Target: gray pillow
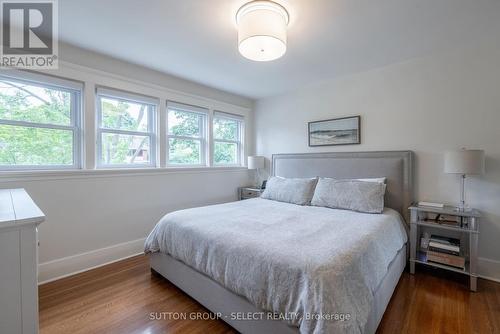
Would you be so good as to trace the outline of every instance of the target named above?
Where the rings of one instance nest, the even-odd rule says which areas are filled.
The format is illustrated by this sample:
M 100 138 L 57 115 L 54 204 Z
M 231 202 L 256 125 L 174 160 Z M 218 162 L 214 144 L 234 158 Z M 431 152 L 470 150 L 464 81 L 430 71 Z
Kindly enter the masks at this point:
M 314 195 L 310 205 L 325 207 L 343 209 L 367 213 L 381 213 L 384 208 L 384 198 L 386 186 L 384 183 L 376 182 L 370 182 L 355 180 L 339 180 L 328 178 L 320 178 L 315 189 Z
M 271 177 L 267 182 L 265 191 L 262 193 L 261 198 L 278 201 L 301 205 L 309 205 L 311 201 L 317 181 L 317 178 L 293 178 Z

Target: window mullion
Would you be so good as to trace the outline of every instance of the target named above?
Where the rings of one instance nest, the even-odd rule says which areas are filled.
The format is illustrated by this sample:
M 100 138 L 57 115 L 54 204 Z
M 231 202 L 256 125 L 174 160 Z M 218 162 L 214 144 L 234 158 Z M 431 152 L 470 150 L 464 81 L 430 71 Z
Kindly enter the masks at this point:
M 0 119 L 0 124 L 23 127 L 38 128 L 50 129 L 59 130 L 63 130 L 72 131 L 76 129 L 76 126 L 68 126 L 52 124 L 40 123 L 36 123 L 23 121 L 11 120 Z
M 94 146 L 95 150 L 95 155 L 94 166 L 99 168 L 103 164 L 102 157 L 103 157 L 102 150 L 102 135 L 101 131 L 102 117 L 102 104 L 101 97 L 97 94 L 95 89 L 94 93 L 95 101 L 94 100 L 95 110 L 94 108 L 96 114 L 94 115 L 93 120 L 95 124 L 94 130 L 96 135 Z
M 202 137 L 185 136 L 177 135 L 168 135 L 169 140 L 171 138 L 185 140 L 201 140 L 204 138 Z
M 205 139 L 207 131 L 206 130 L 206 115 L 202 115 L 201 117 L 198 117 L 198 125 L 200 133 L 202 139 L 200 141 L 200 159 L 202 164 L 204 165 L 208 165 L 207 160 L 207 158 L 206 139 Z
M 159 156 L 159 167 L 166 167 L 168 159 L 168 139 L 167 135 L 168 129 L 168 117 L 166 105 L 166 100 L 163 98 L 160 99 L 159 107 L 156 112 L 157 118 L 157 125 L 158 133 L 156 142 L 158 146 L 156 151 Z
M 153 134 L 150 132 L 141 132 L 128 130 L 124 130 L 105 128 L 100 128 L 101 132 L 106 133 L 110 133 L 126 135 L 135 136 L 147 136 Z
M 77 102 L 82 100 L 78 98 L 81 93 L 73 92 L 70 95 L 71 99 L 70 104 L 70 113 L 71 123 L 74 128 L 73 133 L 73 165 L 77 168 L 82 168 L 82 164 L 83 156 L 82 158 L 83 146 L 83 140 L 81 128 L 81 102 L 79 103 Z
M 233 140 L 217 139 L 212 140 L 215 142 L 227 143 L 236 144 L 240 144 L 240 142 L 238 141 Z
M 155 119 L 156 119 L 153 114 L 153 106 L 147 104 L 146 109 L 147 107 L 148 123 L 149 143 L 150 161 L 153 166 L 157 166 L 156 156 L 156 136 L 155 125 L 156 127 Z
M 208 156 L 209 154 L 208 161 L 208 166 L 212 167 L 214 164 L 214 150 L 213 137 L 214 139 L 213 132 L 213 119 L 214 121 L 213 113 L 213 109 L 209 109 L 207 120 L 208 125 L 207 126 L 208 131 L 207 135 L 208 147 Z
M 244 134 L 245 128 L 245 124 L 243 121 L 239 121 L 241 122 L 238 122 L 238 136 L 239 140 L 238 147 L 238 153 L 237 151 L 238 157 L 238 164 L 243 166 L 244 162 L 242 161 L 246 160 L 244 158 L 245 138 Z
M 154 135 L 154 133 L 144 132 L 130 132 L 122 130 L 108 129 L 104 129 L 100 128 L 102 129 L 98 129 L 101 133 L 114 134 L 129 136 L 149 137 L 153 137 Z

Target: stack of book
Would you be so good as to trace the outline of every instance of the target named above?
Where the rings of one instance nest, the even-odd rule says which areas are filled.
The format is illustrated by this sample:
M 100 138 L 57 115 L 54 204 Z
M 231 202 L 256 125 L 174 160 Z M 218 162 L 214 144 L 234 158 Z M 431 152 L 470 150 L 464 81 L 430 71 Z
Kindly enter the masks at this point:
M 427 251 L 427 261 L 430 261 L 451 266 L 463 269 L 465 269 L 465 258 L 460 255 L 460 240 L 458 239 L 432 235 L 429 240 Z

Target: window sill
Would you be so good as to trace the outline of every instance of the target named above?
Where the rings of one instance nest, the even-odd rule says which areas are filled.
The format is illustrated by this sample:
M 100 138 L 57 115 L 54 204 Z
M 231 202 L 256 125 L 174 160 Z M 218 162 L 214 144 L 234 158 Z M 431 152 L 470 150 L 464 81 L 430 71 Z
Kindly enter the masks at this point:
M 28 181 L 39 180 L 64 179 L 97 178 L 135 176 L 150 176 L 166 174 L 177 174 L 186 173 L 190 174 L 207 173 L 236 172 L 241 172 L 249 170 L 245 167 L 241 166 L 233 166 L 221 167 L 223 166 L 209 167 L 204 166 L 202 167 L 165 167 L 161 168 L 155 167 L 127 168 L 110 168 L 96 169 L 50 170 L 34 170 L 0 171 L 0 182 Z

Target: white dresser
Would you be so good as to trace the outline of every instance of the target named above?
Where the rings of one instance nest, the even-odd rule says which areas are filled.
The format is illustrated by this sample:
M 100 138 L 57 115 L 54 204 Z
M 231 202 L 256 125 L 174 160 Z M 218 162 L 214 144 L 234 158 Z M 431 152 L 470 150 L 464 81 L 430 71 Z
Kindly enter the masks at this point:
M 38 250 L 37 227 L 46 218 L 24 189 L 0 189 L 0 333 L 11 334 L 25 334 L 38 333 L 38 291 L 37 280 Z

